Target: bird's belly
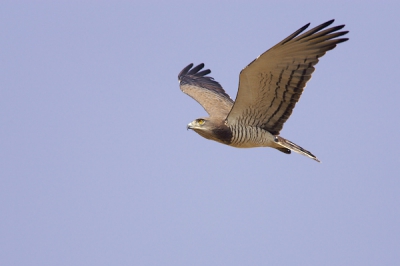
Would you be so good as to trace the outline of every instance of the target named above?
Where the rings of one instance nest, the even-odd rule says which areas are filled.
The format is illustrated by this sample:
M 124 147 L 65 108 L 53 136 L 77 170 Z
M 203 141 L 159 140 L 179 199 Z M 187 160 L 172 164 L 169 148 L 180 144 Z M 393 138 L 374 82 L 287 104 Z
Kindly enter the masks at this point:
M 238 148 L 248 148 L 263 147 L 267 147 L 272 146 L 268 143 L 270 142 L 248 142 L 244 143 L 232 143 L 229 145 Z
M 266 147 L 270 147 L 274 145 L 274 138 L 275 138 L 272 134 L 267 131 L 260 128 L 247 126 L 241 126 L 238 128 L 232 128 L 233 133 L 233 137 L 230 146 L 241 148 L 245 148 Z

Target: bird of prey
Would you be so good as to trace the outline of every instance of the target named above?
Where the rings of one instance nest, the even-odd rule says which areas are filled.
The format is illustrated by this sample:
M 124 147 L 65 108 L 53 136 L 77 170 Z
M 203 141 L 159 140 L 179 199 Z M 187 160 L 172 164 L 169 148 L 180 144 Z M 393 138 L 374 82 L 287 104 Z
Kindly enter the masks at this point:
M 195 120 L 187 125 L 187 129 L 191 129 L 203 137 L 212 140 L 231 146 L 239 148 L 264 147 L 271 147 L 289 155 L 293 151 L 309 157 L 319 162 L 316 156 L 298 145 L 278 135 L 284 124 L 291 114 L 313 72 L 319 60 L 326 52 L 335 48 L 337 44 L 347 41 L 349 38 L 336 38 L 348 34 L 348 31 L 340 31 L 345 25 L 326 28 L 335 21 L 331 20 L 306 32 L 302 33 L 310 24 L 304 26 L 259 56 L 241 71 L 239 77 L 239 86 L 236 99 L 234 102 L 218 82 L 208 75 L 211 71 L 209 69 L 203 70 L 203 63 L 195 67 L 191 63 L 179 73 L 178 77 L 181 90 L 199 103 L 209 115 Z

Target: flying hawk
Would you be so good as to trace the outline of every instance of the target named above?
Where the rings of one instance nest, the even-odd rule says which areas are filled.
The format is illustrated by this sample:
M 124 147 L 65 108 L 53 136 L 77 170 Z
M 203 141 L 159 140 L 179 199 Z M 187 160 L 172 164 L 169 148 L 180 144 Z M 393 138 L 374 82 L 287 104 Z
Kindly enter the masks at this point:
M 304 26 L 258 57 L 240 72 L 239 85 L 236 101 L 232 100 L 219 83 L 207 75 L 212 72 L 208 69 L 204 70 L 204 63 L 193 68 L 193 64 L 190 64 L 179 73 L 178 77 L 181 90 L 194 99 L 205 109 L 209 117 L 199 118 L 188 124 L 186 129 L 192 129 L 203 137 L 212 140 L 231 146 L 240 148 L 263 147 L 271 147 L 288 154 L 293 151 L 309 157 L 319 162 L 317 158 L 310 152 L 279 135 L 283 125 L 291 114 L 314 70 L 314 66 L 326 52 L 335 48 L 337 44 L 347 41 L 349 38 L 336 38 L 348 34 L 348 31 L 340 31 L 345 25 L 337 26 L 325 29 L 335 21 L 331 20 L 300 35 L 310 24 Z

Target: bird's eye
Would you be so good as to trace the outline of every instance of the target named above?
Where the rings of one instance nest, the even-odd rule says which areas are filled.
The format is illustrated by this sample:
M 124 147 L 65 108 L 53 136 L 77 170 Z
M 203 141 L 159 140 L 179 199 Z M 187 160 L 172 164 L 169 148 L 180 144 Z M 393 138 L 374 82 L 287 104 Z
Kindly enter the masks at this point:
M 203 125 L 205 122 L 205 120 L 203 119 L 198 119 L 198 121 L 199 125 Z

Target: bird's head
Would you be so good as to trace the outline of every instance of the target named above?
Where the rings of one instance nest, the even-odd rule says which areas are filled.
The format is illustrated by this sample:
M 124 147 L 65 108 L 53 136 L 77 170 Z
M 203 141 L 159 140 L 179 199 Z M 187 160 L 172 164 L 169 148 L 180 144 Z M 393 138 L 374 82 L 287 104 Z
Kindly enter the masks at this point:
M 210 123 L 211 125 L 209 118 L 198 118 L 187 125 L 187 129 L 191 129 L 198 133 L 200 132 L 198 131 L 205 131 L 210 129 Z
M 191 129 L 203 137 L 207 139 L 213 140 L 218 142 L 225 143 L 231 138 L 230 129 L 226 126 L 223 118 L 206 117 L 208 118 L 199 118 L 193 121 L 187 125 L 187 129 Z
M 203 137 L 208 139 L 215 140 L 216 138 L 214 135 L 214 130 L 216 126 L 213 120 L 209 118 L 198 118 L 187 125 L 187 129 L 191 129 Z

